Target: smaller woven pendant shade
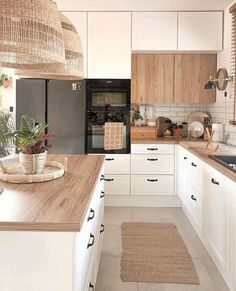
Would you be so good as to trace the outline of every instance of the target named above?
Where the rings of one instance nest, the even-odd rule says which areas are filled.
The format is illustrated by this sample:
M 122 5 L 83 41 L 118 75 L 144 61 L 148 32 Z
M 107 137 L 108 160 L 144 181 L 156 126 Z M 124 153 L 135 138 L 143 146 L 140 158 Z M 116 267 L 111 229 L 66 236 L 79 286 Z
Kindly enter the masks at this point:
M 69 80 L 80 79 L 84 78 L 83 55 L 81 40 L 79 35 L 76 30 L 75 26 L 71 22 L 64 14 L 60 13 L 61 24 L 63 30 L 65 50 L 65 64 L 44 64 L 30 69 L 24 70 L 17 70 L 16 73 L 18 75 L 28 76 L 37 78 L 50 79 L 60 79 Z
M 12 68 L 28 68 L 32 65 L 58 62 L 63 63 L 65 60 L 65 52 L 62 29 L 60 19 L 60 15 L 55 4 L 50 0 L 0 0 L 0 66 Z

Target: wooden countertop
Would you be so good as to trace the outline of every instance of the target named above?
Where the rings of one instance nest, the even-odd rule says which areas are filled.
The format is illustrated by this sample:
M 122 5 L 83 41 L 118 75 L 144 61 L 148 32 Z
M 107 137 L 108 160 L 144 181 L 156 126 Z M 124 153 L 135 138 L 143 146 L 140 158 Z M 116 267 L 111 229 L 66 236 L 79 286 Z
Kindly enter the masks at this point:
M 131 144 L 177 144 L 181 142 L 182 141 L 190 141 L 199 142 L 199 140 L 193 140 L 188 138 L 184 138 L 178 139 L 172 136 L 170 137 L 158 137 L 155 139 L 133 139 L 131 140 Z M 200 141 L 202 141 L 201 139 Z
M 199 143 L 187 141 L 180 141 L 179 144 L 186 149 L 211 166 L 224 175 L 234 182 L 236 182 L 236 173 L 224 166 L 212 159 L 208 157 L 208 155 L 221 154 L 225 155 L 227 153 L 219 151 L 218 149 L 216 153 L 214 151 L 210 150 L 205 150 L 206 142 L 199 142 Z M 227 152 L 228 155 L 231 152 Z
M 104 156 L 66 155 L 68 158 L 68 168 L 64 177 L 51 181 L 41 183 L 27 184 L 13 184 L 1 182 L 0 183 L 4 188 L 3 192 L 0 196 L 0 230 L 14 230 L 37 231 L 80 231 L 89 204 L 104 161 Z M 48 159 L 52 160 L 63 161 L 65 155 L 50 155 Z

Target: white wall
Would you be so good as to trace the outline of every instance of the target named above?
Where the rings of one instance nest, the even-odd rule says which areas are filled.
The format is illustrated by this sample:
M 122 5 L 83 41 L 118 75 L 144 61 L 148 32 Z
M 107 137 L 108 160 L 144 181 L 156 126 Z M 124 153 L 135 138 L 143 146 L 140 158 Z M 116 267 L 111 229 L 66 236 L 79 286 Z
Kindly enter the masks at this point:
M 8 109 L 8 111 L 10 106 L 12 106 L 14 108 L 14 112 L 15 112 L 16 100 L 16 89 L 15 70 L 11 69 L 6 69 L 0 68 L 0 75 L 3 73 L 8 75 L 12 77 L 13 79 L 13 81 L 12 88 L 7 88 L 5 89 L 1 87 L 0 90 L 0 110 L 3 109 Z

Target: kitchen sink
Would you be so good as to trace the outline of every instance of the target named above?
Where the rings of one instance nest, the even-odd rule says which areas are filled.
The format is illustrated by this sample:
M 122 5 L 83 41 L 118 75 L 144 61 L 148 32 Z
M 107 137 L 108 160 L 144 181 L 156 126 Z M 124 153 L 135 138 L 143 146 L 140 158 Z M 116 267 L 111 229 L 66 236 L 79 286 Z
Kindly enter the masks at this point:
M 236 155 L 209 155 L 210 158 L 223 165 L 235 172 L 236 172 Z

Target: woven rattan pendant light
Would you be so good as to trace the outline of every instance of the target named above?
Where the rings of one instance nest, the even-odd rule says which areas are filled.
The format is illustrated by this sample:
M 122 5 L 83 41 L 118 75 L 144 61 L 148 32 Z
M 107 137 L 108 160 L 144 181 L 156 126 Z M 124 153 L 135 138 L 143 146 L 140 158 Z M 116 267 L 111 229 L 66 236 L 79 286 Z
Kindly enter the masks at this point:
M 65 53 L 62 29 L 60 19 L 60 15 L 55 4 L 50 0 L 0 0 L 0 66 L 14 68 L 28 68 L 32 65 L 59 62 L 63 63 L 65 60 Z
M 83 53 L 82 49 L 81 40 L 74 26 L 68 18 L 64 14 L 60 13 L 60 18 L 63 31 L 64 40 L 65 48 L 65 64 L 54 64 L 40 65 L 40 66 L 25 70 L 17 70 L 15 74 L 26 76 L 48 79 L 67 79 L 71 80 L 84 78 L 83 57 Z

